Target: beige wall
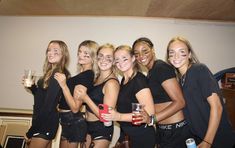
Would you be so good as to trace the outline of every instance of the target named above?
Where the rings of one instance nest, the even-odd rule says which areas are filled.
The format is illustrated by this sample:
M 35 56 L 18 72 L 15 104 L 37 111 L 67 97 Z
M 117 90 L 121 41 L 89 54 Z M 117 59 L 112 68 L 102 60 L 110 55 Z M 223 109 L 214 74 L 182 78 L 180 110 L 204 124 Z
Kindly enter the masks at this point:
M 42 71 L 42 65 L 44 61 L 46 47 L 49 41 L 55 39 L 60 39 L 65 41 L 70 48 L 71 61 L 70 68 L 72 75 L 76 73 L 75 69 L 76 65 L 76 52 L 78 44 L 85 39 L 91 39 L 96 41 L 101 44 L 108 42 L 112 43 L 117 46 L 121 44 L 127 44 L 131 45 L 136 38 L 143 36 L 149 37 L 154 42 L 158 58 L 164 58 L 167 43 L 173 36 L 182 35 L 189 39 L 198 56 L 201 61 L 209 66 L 213 73 L 223 69 L 235 66 L 235 48 L 235 23 L 228 23 L 193 21 L 188 21 L 168 19 L 142 18 L 120 17 L 10 17 L 0 16 L 0 62 L 1 66 L 0 89 L 0 108 L 32 109 L 33 100 L 32 96 L 24 90 L 21 84 L 21 79 L 24 69 L 36 69 L 37 75 L 41 75 Z

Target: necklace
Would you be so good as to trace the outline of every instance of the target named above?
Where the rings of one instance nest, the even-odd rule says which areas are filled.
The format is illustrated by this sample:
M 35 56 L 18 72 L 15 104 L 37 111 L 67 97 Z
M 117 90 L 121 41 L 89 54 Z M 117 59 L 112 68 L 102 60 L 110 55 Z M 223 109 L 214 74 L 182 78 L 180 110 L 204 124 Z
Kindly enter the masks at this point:
M 183 75 L 182 76 L 180 80 L 181 86 L 184 86 L 187 74 L 187 70 L 186 73 Z
M 187 67 L 186 71 L 181 77 L 180 82 L 181 86 L 184 86 L 186 80 L 187 74 L 188 69 L 192 66 L 191 65 L 190 63 Z

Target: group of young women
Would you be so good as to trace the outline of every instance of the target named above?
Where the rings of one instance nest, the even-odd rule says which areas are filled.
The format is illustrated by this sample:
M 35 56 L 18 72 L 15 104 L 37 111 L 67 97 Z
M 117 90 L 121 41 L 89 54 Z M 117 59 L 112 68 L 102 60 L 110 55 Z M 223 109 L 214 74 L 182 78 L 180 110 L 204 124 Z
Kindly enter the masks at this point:
M 34 96 L 34 108 L 32 121 L 32 125 L 26 135 L 27 140 L 30 148 L 50 148 L 51 142 L 55 137 L 59 122 L 62 127 L 60 146 L 62 148 L 77 148 L 79 143 L 85 142 L 81 147 L 108 148 L 112 139 L 114 128 L 113 124 L 110 126 L 106 126 L 100 121 L 99 104 L 106 104 L 109 108 L 109 113 L 100 116 L 108 121 L 118 121 L 120 124 L 120 137 L 118 141 L 120 144 L 128 135 L 130 142 L 130 147 L 137 148 L 152 148 L 156 147 L 165 148 L 181 148 L 186 147 L 185 140 L 189 138 L 194 138 L 199 148 L 221 147 L 232 148 L 235 142 L 235 136 L 226 114 L 218 85 L 209 69 L 203 64 L 199 63 L 189 42 L 184 37 L 176 37 L 171 40 L 167 47 L 166 62 L 156 58 L 154 46 L 150 39 L 143 37 L 136 40 L 131 47 L 127 45 L 121 45 L 116 48 L 111 44 L 105 44 L 100 46 L 94 41 L 88 40 L 84 41 L 79 45 L 77 54 L 78 62 L 78 75 L 71 77 L 67 69 L 69 59 L 68 48 L 66 44 L 62 41 L 55 40 L 50 42 L 46 51 L 46 57 L 43 69 L 44 74 L 30 89 Z M 133 117 L 132 108 L 131 103 L 139 103 L 145 106 L 138 117 L 140 125 L 134 125 L 131 123 Z M 81 108 L 84 103 L 86 107 L 85 114 L 81 112 Z M 143 67 L 147 69 L 147 75 L 142 71 Z M 121 78 L 120 83 L 117 74 L 120 74 Z

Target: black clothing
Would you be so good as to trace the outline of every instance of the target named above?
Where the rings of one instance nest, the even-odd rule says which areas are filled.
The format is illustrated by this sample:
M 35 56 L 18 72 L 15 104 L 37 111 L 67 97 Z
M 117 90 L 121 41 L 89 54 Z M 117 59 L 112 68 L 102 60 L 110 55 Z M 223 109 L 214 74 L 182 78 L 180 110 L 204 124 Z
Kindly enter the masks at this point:
M 137 73 L 133 78 L 127 82 L 129 83 L 123 84 L 124 80 L 124 77 L 121 82 L 119 94 L 117 104 L 117 108 L 118 112 L 123 113 L 131 113 L 132 111 L 132 103 L 138 103 L 138 101 L 136 97 L 136 94 L 141 90 L 145 88 L 148 88 L 147 81 L 147 79 L 142 73 L 138 72 Z M 121 126 L 132 126 L 132 123 L 126 122 L 120 122 Z
M 173 78 L 177 77 L 176 76 L 175 72 L 173 67 L 172 67 L 168 64 L 161 60 L 156 60 L 154 63 L 153 67 L 149 70 L 147 77 L 148 77 L 148 84 L 150 88 L 151 92 L 153 96 L 154 103 L 156 104 L 158 103 L 162 103 L 171 101 L 170 97 L 168 95 L 164 89 L 161 85 L 164 81 Z
M 154 103 L 156 104 L 168 102 L 172 101 L 165 90 L 162 86 L 162 83 L 167 80 L 172 78 L 176 78 L 176 76 L 174 68 L 168 64 L 161 60 L 156 60 L 154 63 L 153 67 L 149 70 L 148 77 L 148 83 L 152 94 L 154 99 Z M 189 130 L 188 125 L 183 126 L 183 127 L 175 129 L 174 128 L 166 130 L 158 128 L 155 130 L 157 130 L 156 141 L 160 146 L 161 147 L 165 148 L 172 147 L 186 147 L 185 140 L 191 136 L 191 134 Z M 172 126 L 177 125 L 177 123 L 171 123 Z M 168 126 L 166 125 L 161 125 L 164 126 Z
M 129 80 L 126 84 L 122 84 L 124 83 L 124 78 L 122 79 L 118 98 L 117 107 L 118 112 L 123 113 L 131 113 L 132 111 L 132 103 L 138 103 L 138 101 L 136 97 L 136 94 L 143 89 L 148 88 L 147 81 L 147 79 L 142 73 L 138 72 L 137 73 L 131 80 Z M 155 132 L 154 127 L 147 127 L 145 128 L 143 124 L 139 126 L 132 125 L 132 123 L 130 122 L 119 122 L 120 124 L 121 129 L 124 133 L 125 134 L 129 136 L 131 142 L 131 146 L 134 148 L 141 148 L 145 147 L 150 148 L 154 148 L 155 144 Z M 148 99 L 150 98 L 145 98 Z
M 54 73 L 53 73 L 49 80 L 49 84 L 47 88 L 45 90 L 43 87 L 43 81 L 41 78 L 38 82 L 37 86 L 35 85 L 34 85 L 30 88 L 34 96 L 34 103 L 33 110 L 32 125 L 29 130 L 26 134 L 28 138 L 30 138 L 34 135 L 36 135 L 40 134 L 44 135 L 49 139 L 51 140 L 55 138 L 57 131 L 59 123 L 58 116 L 57 108 L 56 107 L 58 103 L 58 101 L 62 94 L 61 95 L 61 90 L 59 85 L 56 79 L 54 79 Z
M 106 82 L 112 79 L 116 80 L 117 82 L 118 80 L 114 78 L 111 78 L 104 81 L 104 82 L 98 85 L 94 86 L 93 87 L 90 92 L 88 92 L 89 97 L 91 98 L 94 103 L 98 106 L 99 104 L 103 104 L 104 95 L 102 91 L 104 86 Z M 90 106 L 86 105 L 87 112 L 88 111 L 92 113 L 94 112 L 88 107 Z
M 113 123 L 111 126 L 104 126 L 104 122 L 97 120 L 97 121 L 90 122 L 92 121 L 87 121 L 88 125 L 88 132 L 91 136 L 93 141 L 94 140 L 105 139 L 109 141 L 113 140 L 112 139 L 114 127 Z M 98 106 L 98 104 L 103 104 L 104 99 L 104 95 L 102 91 L 105 84 L 107 82 L 112 79 L 118 81 L 117 79 L 113 78 L 109 78 L 102 83 L 98 85 L 94 86 L 93 86 L 92 90 L 88 93 L 89 96 L 96 105 Z M 89 107 L 87 104 L 86 107 L 87 111 L 93 113 L 93 112 Z
M 104 126 L 104 123 L 99 121 L 87 121 L 88 126 L 89 128 L 88 127 L 88 132 L 91 136 L 92 140 L 96 140 L 105 139 L 109 141 L 111 141 L 113 136 L 114 127 L 113 125 L 111 126 Z
M 73 95 L 75 86 L 80 84 L 81 85 L 85 86 L 87 88 L 88 92 L 89 92 L 93 85 L 94 76 L 94 72 L 92 70 L 89 70 L 82 72 L 73 77 L 71 77 L 71 78 L 67 80 L 67 84 L 71 94 Z M 63 94 L 59 102 L 59 108 L 62 109 L 66 110 L 70 110 L 70 108 L 67 103 L 64 97 L 64 96 Z
M 79 112 L 78 113 L 74 113 L 71 111 L 69 112 L 60 112 L 59 114 L 60 118 L 60 122 L 62 129 L 61 134 L 61 138 L 64 139 L 68 140 L 70 142 L 84 142 L 86 138 L 87 130 L 87 124 L 84 116 L 83 113 Z
M 125 126 L 121 127 L 122 131 L 129 136 L 129 137 L 131 148 L 155 148 L 155 130 L 152 126 L 148 127 L 150 126 L 145 127 L 145 125 L 143 124 L 139 126 Z
M 188 138 L 192 137 L 188 126 L 186 121 L 184 120 L 173 124 L 160 124 L 156 125 L 157 130 L 156 135 L 156 139 L 157 143 L 159 143 L 161 148 L 186 148 L 186 146 L 185 142 Z
M 217 82 L 208 68 L 203 64 L 193 64 L 187 71 L 184 77 L 184 82 L 182 87 L 184 95 L 186 102 L 186 107 L 184 108 L 184 112 L 186 119 L 188 122 L 193 134 L 197 135 L 202 141 L 206 133 L 208 126 L 210 114 L 210 106 L 207 100 L 208 97 L 212 95 L 212 93 L 217 93 L 220 97 L 221 95 L 220 89 Z M 221 96 L 220 98 L 223 106 L 223 110 L 221 119 L 215 138 L 213 142 L 213 147 L 218 148 L 224 147 L 231 148 L 235 140 L 235 136 L 232 132 L 232 128 L 228 120 L 227 114 Z
M 62 128 L 62 132 L 61 134 L 62 138 L 63 138 L 71 142 L 84 142 L 85 138 L 86 140 L 87 128 L 87 124 L 85 120 L 85 117 L 82 116 L 80 111 L 77 113 L 73 113 L 70 111 L 71 112 L 59 113 L 60 123 Z M 92 87 L 93 87 L 94 73 L 92 70 L 88 70 L 83 72 L 82 72 L 71 78 L 67 80 L 67 84 L 71 94 L 73 95 L 74 90 L 76 85 L 82 85 L 87 88 L 87 92 L 89 92 Z M 59 108 L 62 109 L 66 110 L 70 110 L 70 108 L 66 101 L 65 97 L 63 94 L 59 102 Z

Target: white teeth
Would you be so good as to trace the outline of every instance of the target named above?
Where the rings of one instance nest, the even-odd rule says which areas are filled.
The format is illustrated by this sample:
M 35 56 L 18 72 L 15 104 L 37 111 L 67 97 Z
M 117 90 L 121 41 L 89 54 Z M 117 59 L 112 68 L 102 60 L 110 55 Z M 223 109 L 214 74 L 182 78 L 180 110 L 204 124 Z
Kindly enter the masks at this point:
M 177 61 L 179 60 L 175 61 L 172 61 L 176 64 L 182 63 L 180 62 L 182 61 Z
M 106 66 L 108 64 L 99 64 L 102 66 Z
M 142 59 L 141 62 L 145 62 L 146 60 L 147 59 Z

